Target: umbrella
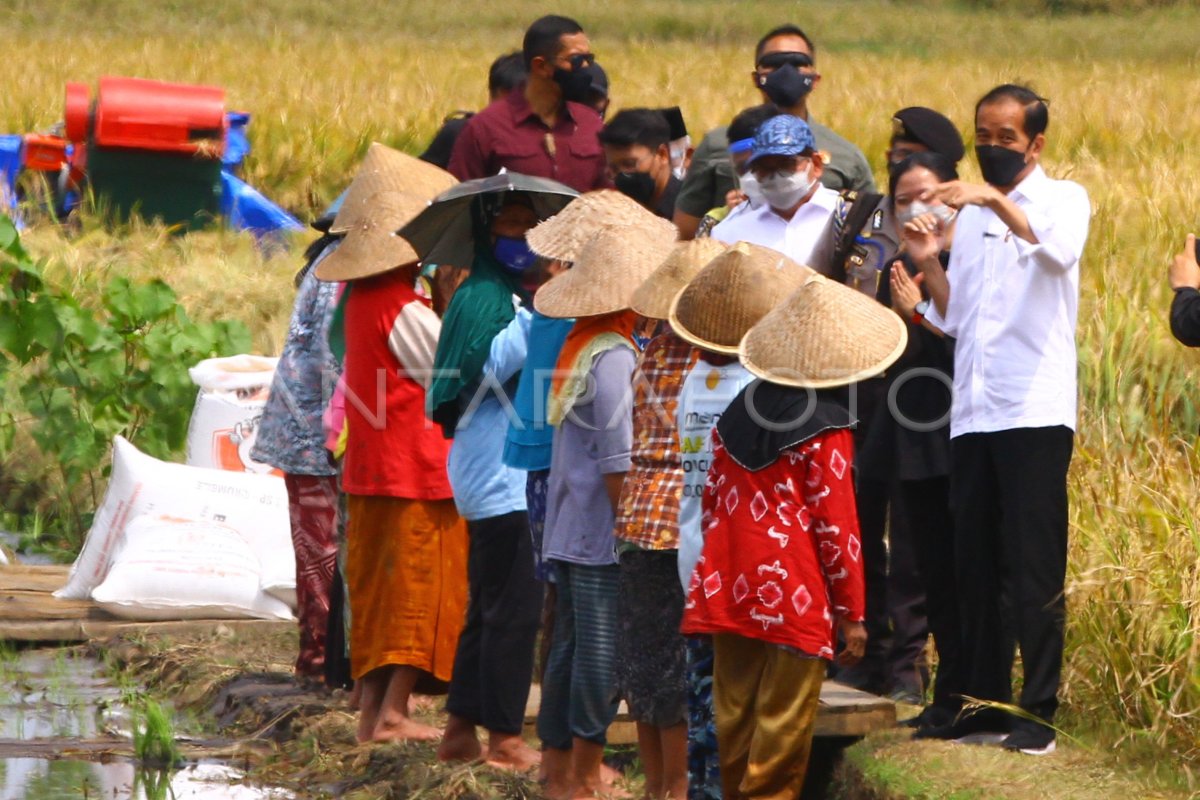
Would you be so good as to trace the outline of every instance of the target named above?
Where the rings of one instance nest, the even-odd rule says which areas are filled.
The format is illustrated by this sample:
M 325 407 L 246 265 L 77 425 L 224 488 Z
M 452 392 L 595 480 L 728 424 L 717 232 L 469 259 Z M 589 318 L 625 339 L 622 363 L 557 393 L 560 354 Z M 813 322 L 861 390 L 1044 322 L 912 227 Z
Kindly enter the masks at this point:
M 397 232 L 410 243 L 424 262 L 470 267 L 474 259 L 474 244 L 470 206 L 476 196 L 509 191 L 527 192 L 532 198 L 535 212 L 543 220 L 561 211 L 579 193 L 569 187 L 553 180 L 504 171 L 494 176 L 466 181 L 453 186 L 434 199 L 428 207 Z

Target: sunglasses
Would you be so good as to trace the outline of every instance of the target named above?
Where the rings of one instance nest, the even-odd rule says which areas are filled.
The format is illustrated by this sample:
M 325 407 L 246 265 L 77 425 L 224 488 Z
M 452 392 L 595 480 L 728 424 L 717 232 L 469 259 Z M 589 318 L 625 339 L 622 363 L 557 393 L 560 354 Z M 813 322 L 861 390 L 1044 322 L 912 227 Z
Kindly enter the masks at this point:
M 766 54 L 759 58 L 756 65 L 759 68 L 776 69 L 784 66 L 805 67 L 813 67 L 812 57 L 802 52 L 792 51 L 794 52 L 778 52 Z
M 580 53 L 571 56 L 568 60 L 571 65 L 571 71 L 576 71 L 590 67 L 595 63 L 595 55 L 592 53 Z

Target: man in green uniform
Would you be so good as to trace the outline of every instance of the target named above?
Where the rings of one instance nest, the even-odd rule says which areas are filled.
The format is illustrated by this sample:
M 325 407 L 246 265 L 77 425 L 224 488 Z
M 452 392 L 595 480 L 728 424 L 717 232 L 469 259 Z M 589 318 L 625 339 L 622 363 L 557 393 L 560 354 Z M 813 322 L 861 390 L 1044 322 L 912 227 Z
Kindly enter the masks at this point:
M 875 186 L 869 164 L 860 149 L 828 128 L 810 118 L 807 102 L 809 94 L 822 77 L 815 71 L 815 47 L 809 37 L 795 25 L 783 25 L 769 32 L 757 44 L 752 79 L 767 101 L 774 103 L 782 112 L 805 119 L 814 135 L 818 149 L 829 157 L 820 182 L 835 190 L 852 189 L 862 192 L 874 192 Z M 674 221 L 684 239 L 692 238 L 703 216 L 711 209 L 725 204 L 726 194 L 736 187 L 734 172 L 729 162 L 727 131 L 722 127 L 709 132 L 698 147 L 676 201 Z

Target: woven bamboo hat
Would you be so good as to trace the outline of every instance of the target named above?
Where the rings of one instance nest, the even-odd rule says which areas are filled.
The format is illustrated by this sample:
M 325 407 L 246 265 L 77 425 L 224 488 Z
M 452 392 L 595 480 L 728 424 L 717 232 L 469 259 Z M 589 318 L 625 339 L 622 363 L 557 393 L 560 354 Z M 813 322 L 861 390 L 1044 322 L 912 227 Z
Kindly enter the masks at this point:
M 656 268 L 649 278 L 636 289 L 631 300 L 631 308 L 645 317 L 662 320 L 667 319 L 674 296 L 689 283 L 703 267 L 726 249 L 726 245 L 709 237 L 676 243 L 666 260 Z
M 352 281 L 377 275 L 417 261 L 419 257 L 413 246 L 397 234 L 397 230 L 419 214 L 429 203 L 424 198 L 401 192 L 385 191 L 364 199 L 364 215 L 346 235 L 338 247 L 318 264 L 315 277 L 324 281 Z
M 739 352 L 740 360 L 749 371 L 771 383 L 816 389 L 845 385 L 877 375 L 897 360 L 906 348 L 908 335 L 905 323 L 897 314 L 863 294 L 814 273 L 800 287 L 749 331 L 743 340 Z
M 745 242 L 739 242 L 712 259 L 673 299 L 668 318 L 671 327 L 680 337 L 703 349 L 720 353 L 735 354 L 744 335 L 781 301 L 798 288 L 813 271 L 774 250 Z
M 530 230 L 527 235 L 527 242 L 535 253 L 549 259 L 570 262 L 576 261 L 585 242 L 600 229 L 613 226 L 642 231 L 648 236 L 673 242 L 678 238 L 678 231 L 672 223 L 655 215 L 633 200 L 618 191 L 606 189 L 586 193 L 573 200 L 561 211 Z
M 566 318 L 593 316 L 629 309 L 633 292 L 671 252 L 675 240 L 662 237 L 653 230 L 635 226 L 631 229 L 623 227 L 605 227 L 594 233 L 578 251 L 572 268 L 550 280 L 539 289 L 534 299 L 535 310 L 549 317 Z
M 333 235 L 346 233 L 360 223 L 367 211 L 366 204 L 372 196 L 385 191 L 404 192 L 427 200 L 431 199 L 457 183 L 452 175 L 438 167 L 381 144 L 372 143 L 351 184 L 342 205 L 329 230 Z

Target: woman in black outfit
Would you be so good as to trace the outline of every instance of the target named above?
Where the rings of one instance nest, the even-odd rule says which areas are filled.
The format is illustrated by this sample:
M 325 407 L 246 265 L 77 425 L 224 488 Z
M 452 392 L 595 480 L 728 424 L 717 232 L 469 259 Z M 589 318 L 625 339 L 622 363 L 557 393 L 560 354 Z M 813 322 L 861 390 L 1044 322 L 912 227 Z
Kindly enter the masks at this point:
M 901 248 L 900 258 L 894 262 L 889 279 L 881 280 L 878 299 L 909 322 L 909 342 L 905 353 L 887 372 L 887 399 L 877 409 L 859 460 L 864 472 L 892 474 L 899 480 L 907 526 L 915 540 L 917 567 L 926 595 L 926 614 L 939 659 L 932 702 L 912 724 L 919 730 L 952 722 L 961 707 L 963 656 L 955 579 L 952 522 L 949 505 L 950 448 L 949 428 L 954 342 L 922 319 L 928 300 L 922 297 L 917 270 Z M 953 210 L 931 199 L 934 186 L 958 178 L 953 163 L 933 152 L 912 154 L 891 171 L 888 195 L 903 239 L 904 224 L 925 213 L 937 217 L 944 237 L 941 255 L 943 265 L 947 264 L 953 229 Z

